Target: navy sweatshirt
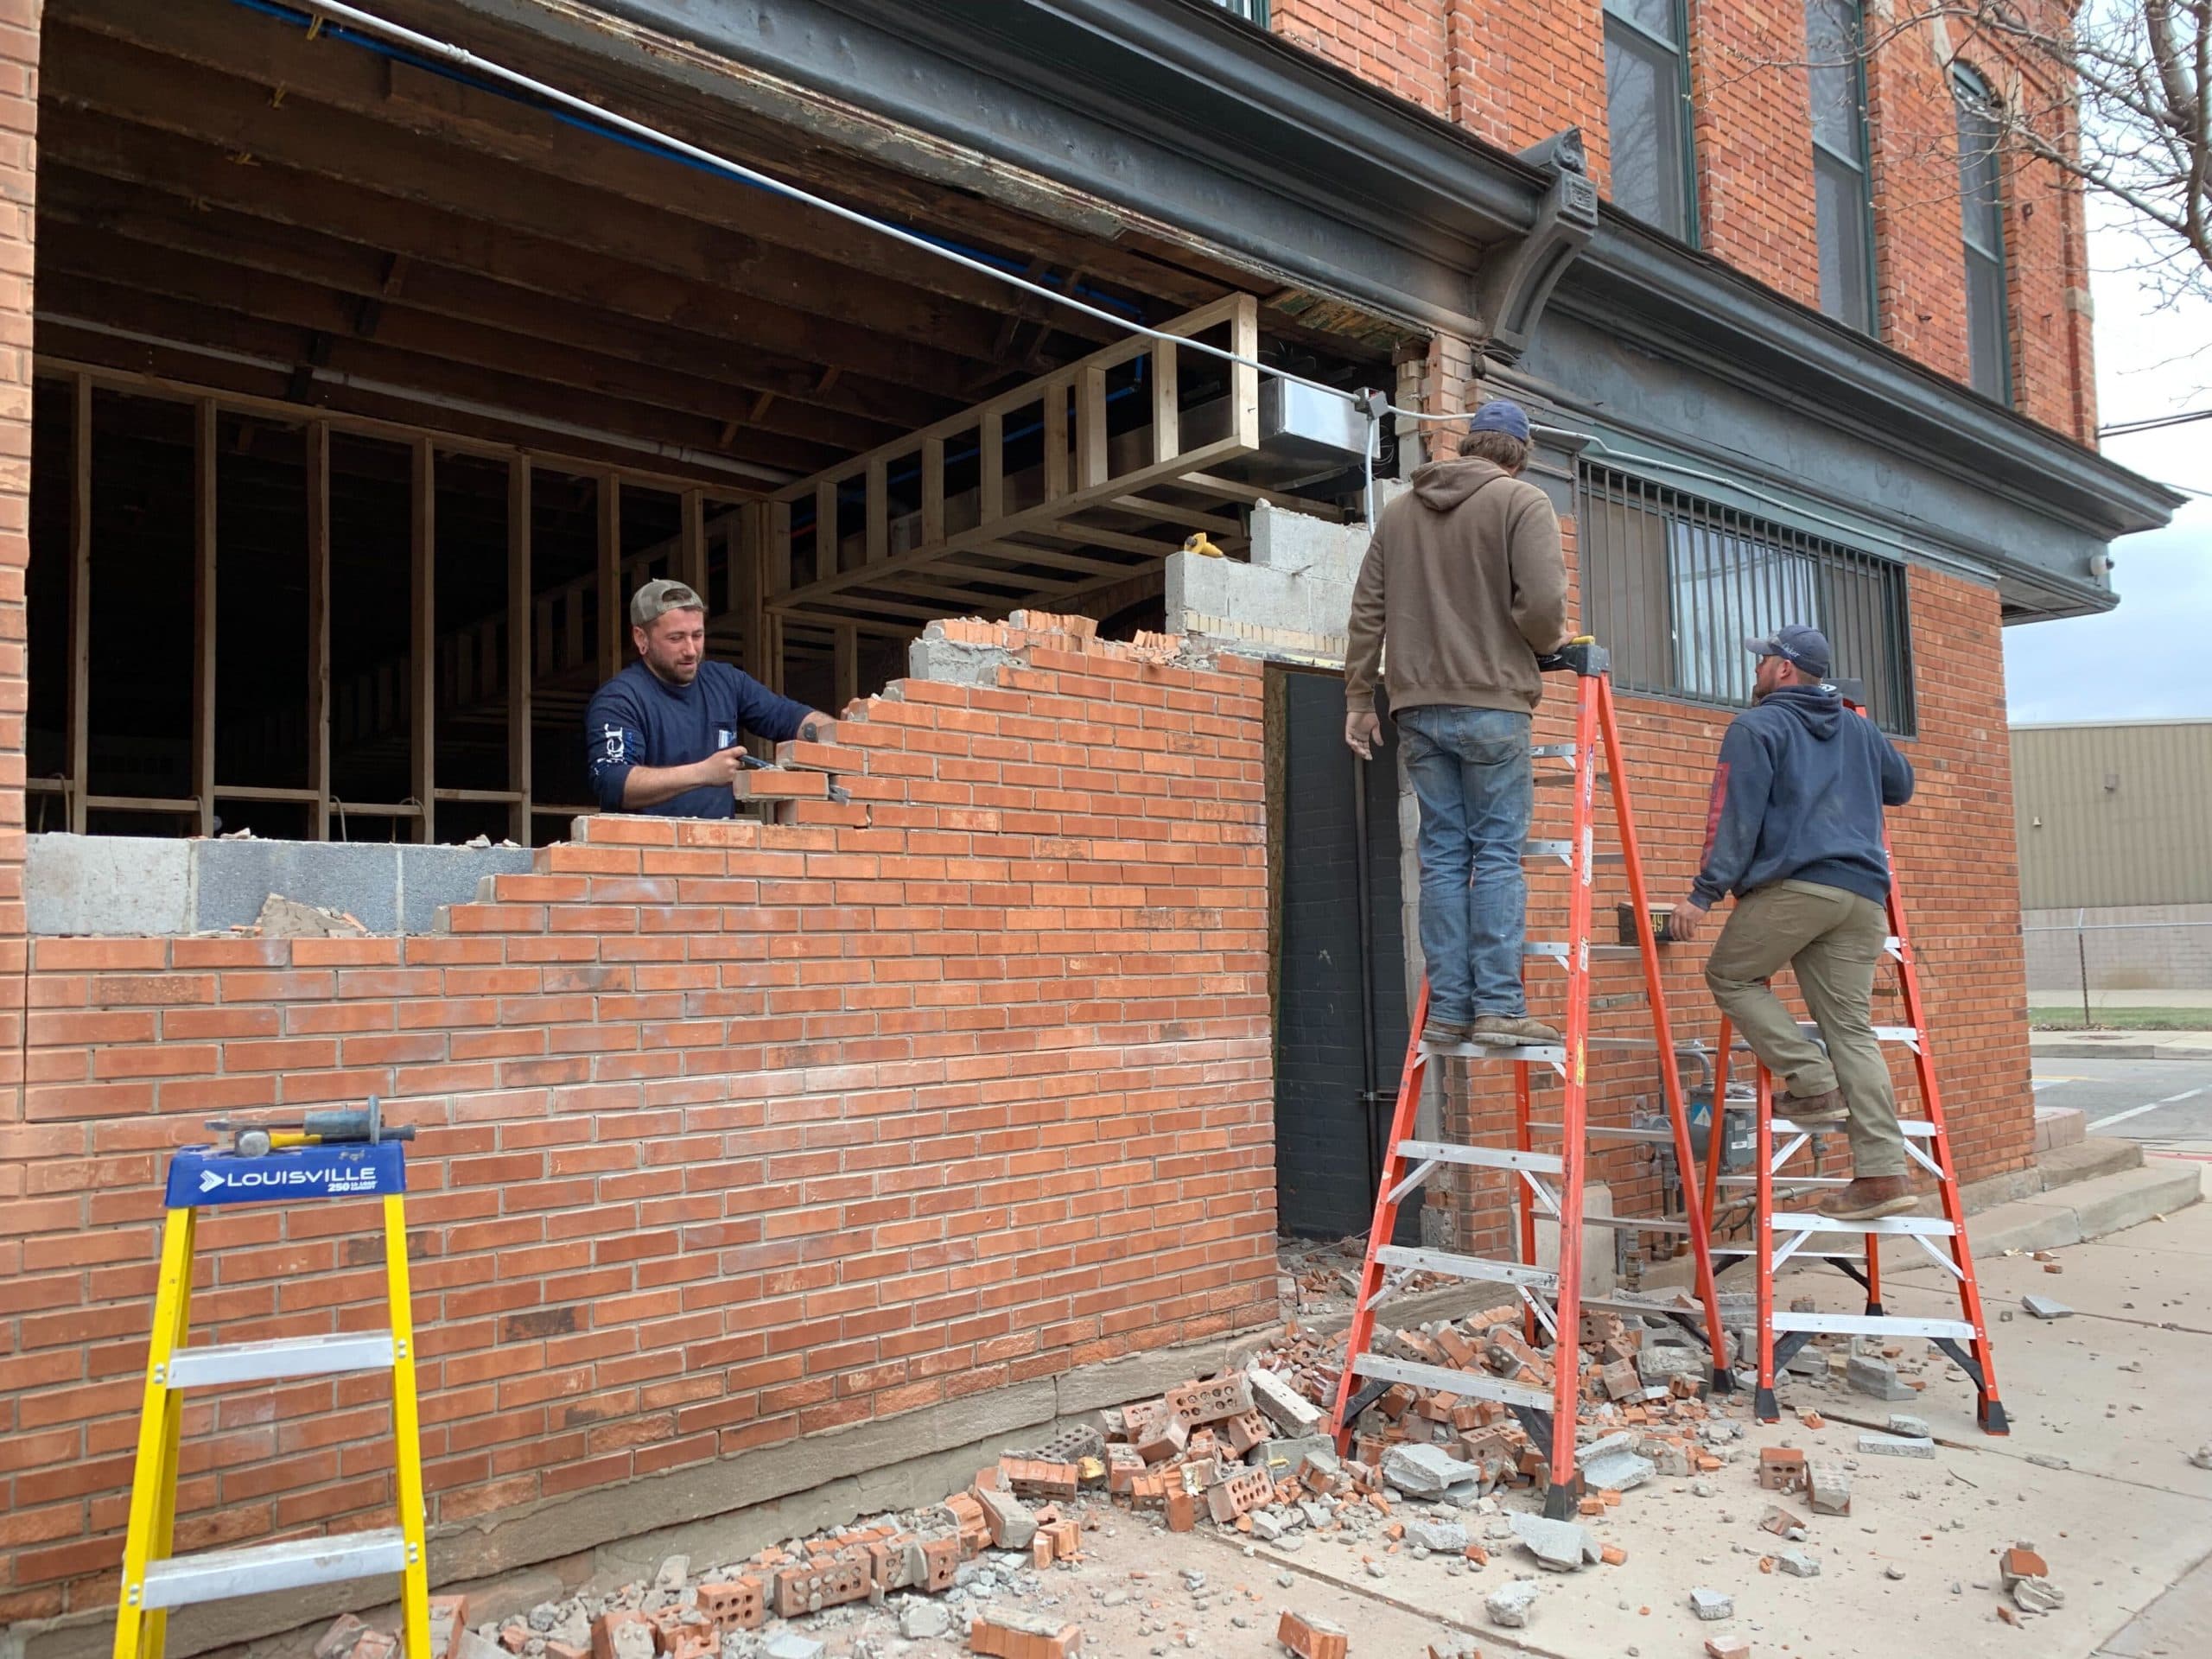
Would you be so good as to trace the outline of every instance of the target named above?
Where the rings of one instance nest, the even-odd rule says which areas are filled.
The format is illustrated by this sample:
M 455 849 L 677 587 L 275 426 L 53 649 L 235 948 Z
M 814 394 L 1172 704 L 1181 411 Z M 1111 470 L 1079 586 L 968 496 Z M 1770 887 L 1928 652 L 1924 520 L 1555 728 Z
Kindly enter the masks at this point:
M 621 810 L 625 784 L 632 766 L 667 767 L 694 763 L 734 745 L 746 731 L 779 741 L 794 739 L 814 709 L 774 693 L 735 667 L 703 660 L 691 684 L 677 687 L 663 681 L 641 662 L 633 662 L 597 690 L 585 714 L 587 761 L 597 801 L 607 810 Z M 734 817 L 734 794 L 727 785 L 696 787 L 652 806 L 632 810 L 652 815 L 705 818 Z
M 1789 879 L 1834 887 L 1884 904 L 1890 890 L 1890 868 L 1883 836 L 1883 808 L 1909 802 L 1915 784 L 1910 766 L 1870 720 L 1846 709 L 1837 691 L 1828 686 L 1787 685 L 1734 720 L 1724 739 L 1713 782 L 1701 868 L 1691 891 L 1707 909 L 1731 891 L 1739 896 Z

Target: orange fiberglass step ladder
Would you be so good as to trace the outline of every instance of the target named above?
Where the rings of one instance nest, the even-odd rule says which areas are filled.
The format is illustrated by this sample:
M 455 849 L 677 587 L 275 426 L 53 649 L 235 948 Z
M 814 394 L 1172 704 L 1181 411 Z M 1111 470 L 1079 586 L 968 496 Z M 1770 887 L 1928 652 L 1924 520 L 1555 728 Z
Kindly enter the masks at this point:
M 1566 760 L 1567 771 L 1539 769 L 1536 781 L 1572 785 L 1573 829 L 1568 840 L 1529 839 L 1523 857 L 1541 865 L 1557 860 L 1571 874 L 1567 939 L 1525 945 L 1527 957 L 1558 959 L 1567 970 L 1566 1019 L 1561 1046 L 1423 1045 L 1429 992 L 1425 981 L 1417 1001 L 1334 1411 L 1332 1433 L 1344 1446 L 1358 1414 L 1395 1382 L 1502 1403 L 1512 1410 L 1550 1461 L 1546 1513 L 1558 1519 L 1575 1513 L 1583 1485 L 1576 1467 L 1577 1409 L 1582 1389 L 1579 1323 L 1585 1310 L 1649 1315 L 1671 1313 L 1663 1306 L 1582 1296 L 1584 1226 L 1682 1236 L 1691 1248 L 1715 1389 L 1731 1387 L 1681 1079 L 1671 1057 L 1660 1064 L 1669 1124 L 1662 1129 L 1589 1122 L 1586 1058 L 1589 1049 L 1639 1049 L 1668 1058 L 1695 1049 L 1673 1041 L 1613 703 L 1605 650 L 1580 639 L 1545 664 L 1577 674 L 1577 731 L 1572 745 L 1534 745 L 1534 759 Z M 1377 1307 L 1396 1291 L 1390 1277 L 1421 1271 L 1507 1286 L 1521 1297 L 1528 1340 L 1537 1343 L 1539 1327 L 1553 1346 L 1554 1379 L 1549 1390 L 1489 1375 L 1399 1359 L 1371 1351 Z M 1516 1176 L 1519 1260 L 1498 1261 L 1392 1243 L 1402 1200 L 1445 1165 L 1508 1171 Z M 1417 1115 L 1430 1063 L 1445 1057 L 1511 1065 L 1516 1077 L 1516 1141 L 1510 1148 L 1415 1139 Z M 1685 1218 L 1585 1216 L 1584 1196 L 1592 1138 L 1671 1145 L 1687 1209 Z M 1650 1037 L 1592 1036 L 1591 962 L 1594 954 L 1640 957 L 1653 1033 Z M 1636 946 L 1592 945 L 1593 872 L 1599 860 L 1624 864 L 1637 936 Z M 1599 739 L 1621 851 L 1599 855 L 1594 846 Z M 1563 1096 L 1557 1122 L 1532 1122 L 1532 1090 L 1540 1069 L 1560 1076 Z M 1537 1208 L 1559 1225 L 1559 1265 L 1555 1271 L 1536 1266 Z M 1537 1135 L 1558 1138 L 1558 1150 L 1537 1150 Z
M 1910 1160 L 1937 1178 L 1942 1217 L 1902 1215 L 1856 1223 L 1832 1220 L 1808 1211 L 1776 1212 L 1775 1185 L 1798 1190 L 1842 1185 L 1846 1177 L 1785 1172 L 1814 1140 L 1814 1132 L 1773 1115 L 1774 1084 L 1764 1065 L 1754 1061 L 1756 1086 L 1751 1101 L 1727 1102 L 1727 1069 L 1734 1037 L 1724 1017 L 1718 1038 L 1709 1154 L 1704 1174 L 1704 1215 L 1715 1216 L 1720 1186 L 1749 1187 L 1754 1194 L 1753 1237 L 1750 1245 L 1713 1247 L 1725 1268 L 1748 1258 L 1757 1268 L 1758 1376 L 1754 1411 L 1759 1421 L 1777 1421 L 1775 1375 L 1817 1333 L 1928 1338 L 1965 1372 L 1977 1391 L 1977 1419 L 1986 1433 L 2003 1436 L 2010 1428 L 1998 1392 L 1992 1351 L 1968 1241 L 1917 972 L 1892 853 L 1886 954 L 1895 965 L 1908 1023 L 1873 1027 L 1879 1041 L 1909 1047 L 1923 1116 L 1900 1119 Z M 1908 1236 L 1956 1285 L 1961 1316 L 1956 1319 L 1890 1315 L 1882 1302 L 1879 1249 L 1882 1237 Z M 1866 1294 L 1865 1311 L 1855 1314 L 1776 1311 L 1775 1273 L 1800 1254 L 1823 1258 L 1860 1285 Z M 1757 1133 L 1751 1173 L 1723 1174 L 1726 1111 L 1754 1111 Z M 1815 1238 L 1855 1234 L 1863 1236 L 1863 1255 L 1814 1245 Z M 1856 687 L 1846 682 L 1846 701 L 1860 717 L 1866 717 Z

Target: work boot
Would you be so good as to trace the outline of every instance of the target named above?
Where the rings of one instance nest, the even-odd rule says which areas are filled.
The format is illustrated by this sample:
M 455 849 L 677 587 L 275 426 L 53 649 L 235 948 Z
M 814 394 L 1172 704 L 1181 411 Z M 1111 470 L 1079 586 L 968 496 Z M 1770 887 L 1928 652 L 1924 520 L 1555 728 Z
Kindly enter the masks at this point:
M 1440 1046 L 1455 1046 L 1465 1044 L 1469 1038 L 1469 1026 L 1465 1022 L 1459 1022 L 1432 1017 L 1424 1024 L 1420 1035 L 1421 1044 Z
M 1840 1089 L 1833 1088 L 1821 1093 L 1802 1096 L 1786 1093 L 1777 1101 L 1779 1115 L 1801 1128 L 1809 1128 L 1840 1125 L 1847 1122 L 1848 1113 L 1845 1099 Z
M 1557 1046 L 1564 1040 L 1559 1029 L 1530 1017 L 1497 1014 L 1477 1015 L 1471 1028 L 1472 1041 L 1497 1046 Z
M 1910 1177 L 1900 1174 L 1856 1178 L 1841 1188 L 1833 1190 L 1815 1206 L 1821 1215 L 1831 1220 L 1852 1222 L 1868 1221 L 1910 1211 L 1918 1202 Z

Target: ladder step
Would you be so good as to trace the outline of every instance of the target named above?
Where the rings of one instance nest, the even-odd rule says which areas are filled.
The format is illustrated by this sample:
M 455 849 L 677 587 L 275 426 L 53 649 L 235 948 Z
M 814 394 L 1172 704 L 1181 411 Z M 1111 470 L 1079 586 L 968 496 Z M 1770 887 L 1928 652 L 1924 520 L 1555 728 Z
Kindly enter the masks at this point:
M 1376 1259 L 1387 1267 L 1421 1269 L 1461 1279 L 1527 1287 L 1555 1293 L 1559 1285 L 1557 1272 L 1514 1262 L 1505 1262 L 1413 1247 L 1385 1246 L 1374 1252 Z
M 135 1605 L 141 1609 L 163 1609 L 399 1573 L 407 1566 L 407 1546 L 399 1529 L 391 1529 L 205 1553 L 149 1563 Z
M 1795 1332 L 1837 1334 L 1900 1335 L 1972 1340 L 1976 1334 L 1971 1323 L 1957 1319 L 1840 1313 L 1797 1313 L 1777 1310 L 1772 1316 L 1772 1327 L 1777 1332 Z
M 1524 842 L 1523 859 L 1555 859 L 1564 861 L 1572 860 L 1573 844 L 1571 840 L 1553 838 L 1534 838 Z M 1618 850 L 1593 850 L 1593 863 L 1597 865 L 1620 865 L 1625 862 L 1625 855 Z
M 1514 1045 L 1468 1042 L 1453 1045 L 1422 1043 L 1418 1046 L 1423 1056 L 1484 1060 L 1492 1059 L 1521 1064 L 1564 1064 L 1566 1052 L 1563 1046 Z
M 1634 1128 L 1592 1122 L 1586 1124 L 1586 1134 L 1591 1136 L 1653 1144 L 1673 1145 L 1673 1132 L 1668 1128 Z M 1556 1122 L 1531 1122 L 1531 1131 L 1562 1134 L 1564 1125 Z
M 1564 1173 L 1564 1159 L 1560 1154 L 1437 1142 L 1408 1141 L 1399 1143 L 1398 1154 L 1408 1160 L 1426 1160 L 1560 1175 Z
M 1770 1120 L 1771 1129 L 1777 1135 L 1804 1133 L 1841 1134 L 1847 1126 L 1843 1122 L 1802 1126 L 1790 1120 L 1777 1117 Z M 1907 1136 L 1925 1139 L 1935 1139 L 1938 1132 L 1933 1123 L 1924 1119 L 1900 1120 L 1899 1130 Z M 1730 1109 L 1748 1109 L 1752 1103 L 1731 1101 Z
M 1524 957 L 1549 957 L 1565 962 L 1571 957 L 1571 944 L 1560 941 L 1527 941 L 1524 945 Z M 1640 960 L 1641 946 L 1592 943 L 1589 953 L 1592 960 Z
M 1789 1189 L 1822 1187 L 1838 1187 L 1848 1185 L 1850 1177 L 1784 1176 L 1777 1174 L 1772 1179 L 1777 1188 Z M 1733 1187 L 1757 1187 L 1759 1179 L 1756 1174 L 1746 1175 L 1725 1175 L 1719 1178 L 1718 1185 Z
M 388 1332 L 345 1333 L 188 1348 L 174 1352 L 168 1369 L 167 1385 L 178 1389 L 246 1382 L 391 1370 L 396 1359 L 395 1342 Z
M 1776 1232 L 1800 1232 L 1832 1231 L 1853 1234 L 1916 1234 L 1930 1236 L 1951 1236 L 1956 1230 L 1948 1219 L 1906 1215 L 1898 1215 L 1863 1221 L 1838 1220 L 1814 1213 L 1777 1213 L 1770 1223 Z
M 1550 1410 L 1555 1403 L 1552 1391 L 1510 1382 L 1487 1375 L 1394 1359 L 1368 1352 L 1351 1362 L 1354 1373 L 1385 1382 L 1402 1382 L 1428 1390 L 1446 1390 L 1463 1396 L 1491 1400 L 1507 1405 Z
M 1688 1236 L 1692 1229 L 1687 1222 L 1649 1217 L 1592 1215 L 1586 1213 L 1583 1218 L 1584 1225 L 1606 1227 L 1623 1230 L 1649 1231 Z

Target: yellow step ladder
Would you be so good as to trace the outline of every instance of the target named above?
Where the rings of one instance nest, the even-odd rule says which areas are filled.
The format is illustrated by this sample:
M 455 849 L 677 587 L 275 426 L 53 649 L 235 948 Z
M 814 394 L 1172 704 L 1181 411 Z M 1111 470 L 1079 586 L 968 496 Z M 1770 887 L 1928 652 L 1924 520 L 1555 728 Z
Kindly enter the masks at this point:
M 129 1518 L 114 1659 L 162 1659 L 170 1609 L 393 1573 L 401 1576 L 406 1659 L 430 1659 L 425 1529 L 416 1367 L 404 1208 L 405 1128 L 383 1128 L 375 1099 L 366 1108 L 309 1112 L 299 1124 L 242 1129 L 232 1151 L 192 1146 L 175 1154 L 168 1175 L 162 1248 Z M 391 1375 L 397 1525 L 175 1557 L 171 1555 L 183 1402 L 187 1392 L 249 1383 L 378 1371 Z M 390 1329 L 235 1344 L 188 1344 L 197 1209 L 247 1204 L 297 1205 L 344 1197 L 381 1198 Z

